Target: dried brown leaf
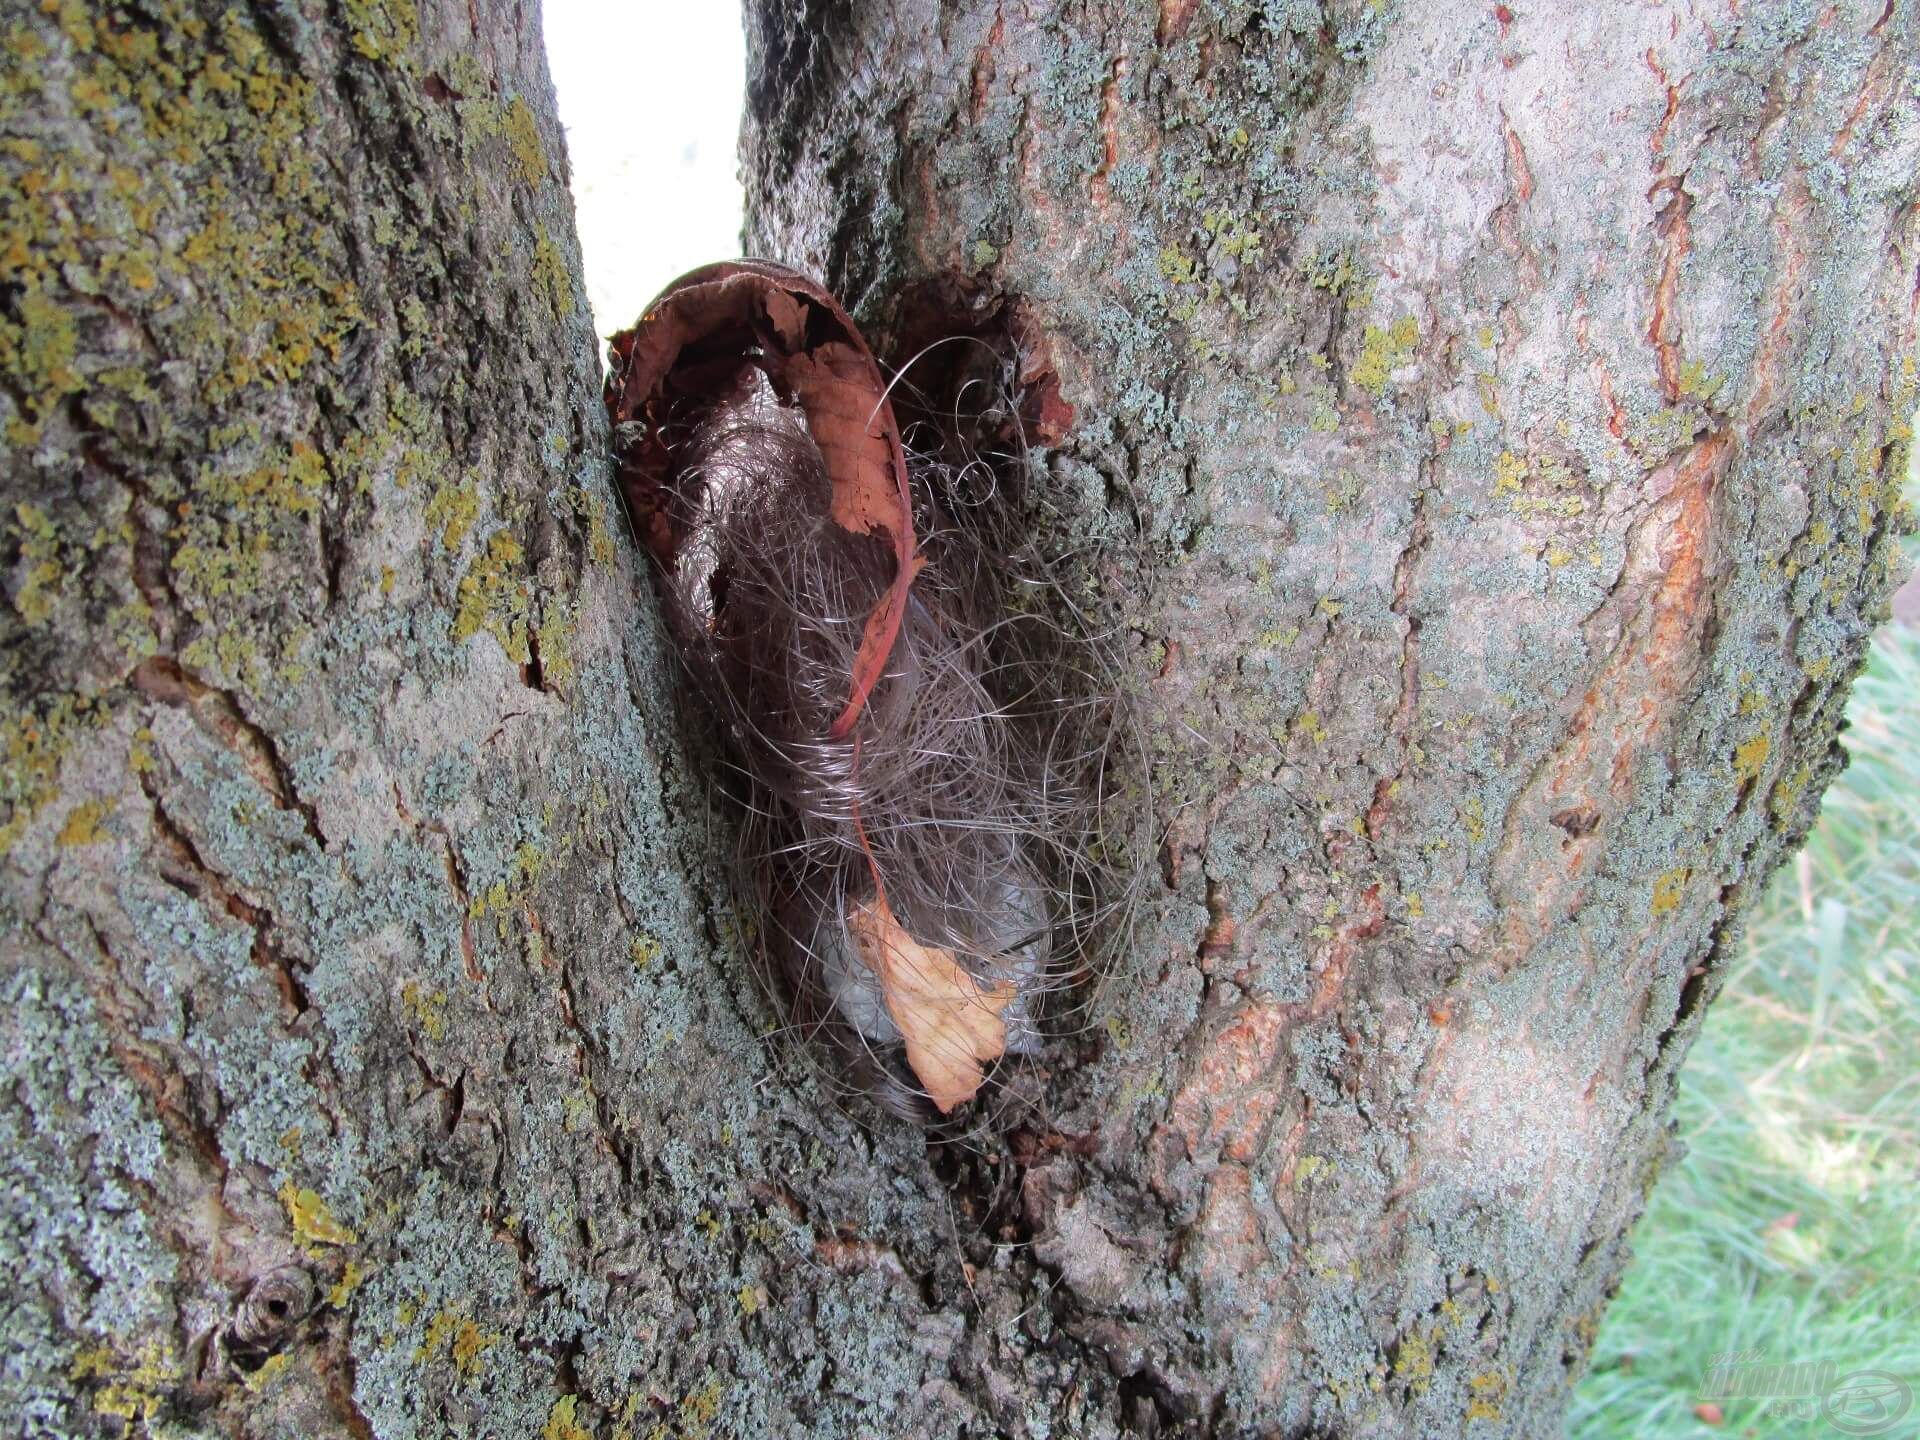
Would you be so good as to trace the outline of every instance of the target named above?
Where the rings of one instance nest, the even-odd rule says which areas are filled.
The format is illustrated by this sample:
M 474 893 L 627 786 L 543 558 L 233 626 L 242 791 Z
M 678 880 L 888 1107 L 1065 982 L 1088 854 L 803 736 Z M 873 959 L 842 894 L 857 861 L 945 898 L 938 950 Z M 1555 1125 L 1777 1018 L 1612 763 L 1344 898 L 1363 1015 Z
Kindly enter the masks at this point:
M 831 516 L 850 532 L 885 536 L 895 552 L 894 582 L 866 624 L 850 677 L 849 699 L 829 731 L 837 739 L 850 733 L 894 646 L 917 564 L 905 454 L 884 378 L 856 325 L 829 292 L 802 273 L 768 261 L 740 260 L 708 265 L 674 281 L 648 308 L 634 327 L 615 336 L 606 403 L 615 425 L 646 421 L 649 433 L 621 456 L 621 477 L 643 540 L 669 565 L 679 544 L 658 501 L 669 461 L 656 429 L 676 398 L 716 402 L 735 391 L 745 366 L 758 366 L 779 392 L 797 401 L 832 482 Z
M 879 979 L 885 1005 L 904 1039 L 909 1066 L 943 1115 L 972 1098 L 983 1083 L 985 1065 L 1000 1056 L 1005 1047 L 1004 1009 L 1017 992 L 1011 982 L 985 988 L 945 949 L 920 945 L 899 925 L 883 895 L 849 907 L 848 922 L 863 961 Z

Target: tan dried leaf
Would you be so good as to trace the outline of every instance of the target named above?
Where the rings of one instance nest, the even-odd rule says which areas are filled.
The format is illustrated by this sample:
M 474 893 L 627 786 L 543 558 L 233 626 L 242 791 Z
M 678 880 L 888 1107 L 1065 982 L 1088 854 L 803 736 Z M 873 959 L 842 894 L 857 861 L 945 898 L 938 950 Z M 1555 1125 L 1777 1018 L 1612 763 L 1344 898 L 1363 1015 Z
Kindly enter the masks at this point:
M 863 961 L 878 978 L 887 1010 L 904 1038 L 909 1066 L 943 1115 L 974 1097 L 984 1079 L 984 1066 L 1001 1055 L 1006 1041 L 1001 1013 L 1017 992 L 1010 982 L 986 988 L 957 961 L 950 950 L 920 945 L 899 924 L 883 896 L 851 906 L 847 920 Z

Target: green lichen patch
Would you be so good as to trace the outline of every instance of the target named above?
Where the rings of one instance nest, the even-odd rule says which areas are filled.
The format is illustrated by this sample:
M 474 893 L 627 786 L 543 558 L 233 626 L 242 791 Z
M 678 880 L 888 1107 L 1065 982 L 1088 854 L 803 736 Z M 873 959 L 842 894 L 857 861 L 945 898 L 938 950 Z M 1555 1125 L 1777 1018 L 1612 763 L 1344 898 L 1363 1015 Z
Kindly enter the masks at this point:
M 546 158 L 532 110 L 521 97 L 515 96 L 507 104 L 502 122 L 503 131 L 523 178 L 530 184 L 538 184 L 546 179 L 549 172 Z
M 415 1360 L 424 1364 L 433 1361 L 444 1352 L 460 1376 L 470 1378 L 479 1370 L 483 1356 L 503 1338 L 499 1333 L 482 1330 L 460 1307 L 446 1306 L 435 1314 L 414 1353 Z
M 253 594 L 267 577 L 275 551 L 307 536 L 306 521 L 317 514 L 330 477 L 324 461 L 312 446 L 298 441 L 290 448 L 276 452 L 263 463 L 236 470 L 215 463 L 202 467 L 189 497 L 177 504 L 178 522 L 168 534 L 174 544 L 170 564 L 179 593 L 203 618 L 212 618 L 221 601 Z
M 608 524 L 606 508 L 597 495 L 580 486 L 572 486 L 567 493 L 567 499 L 574 512 L 585 517 L 588 523 L 588 552 L 594 564 L 604 566 L 612 564 L 616 553 L 613 533 Z
M 415 981 L 407 981 L 402 988 L 401 1000 L 428 1040 L 438 1042 L 446 1036 L 446 1010 L 448 998 L 444 989 L 426 987 Z
M 592 1434 L 576 1418 L 578 1396 L 566 1394 L 555 1401 L 540 1435 L 540 1440 L 593 1440 Z
M 1411 360 L 1419 338 L 1418 323 L 1412 315 L 1401 315 L 1389 327 L 1365 326 L 1361 351 L 1348 374 L 1352 383 L 1378 397 L 1383 395 L 1393 372 Z
M 1750 783 L 1755 780 L 1764 772 L 1772 750 L 1772 740 L 1770 735 L 1763 733 L 1748 738 L 1735 748 L 1733 759 L 1733 767 L 1736 778 L 1743 784 Z
M 94 799 L 74 807 L 68 814 L 55 838 L 55 844 L 63 848 L 92 845 L 101 842 L 109 837 L 101 822 L 110 808 L 108 802 Z
M 1679 907 L 1692 874 L 1691 867 L 1679 866 L 1662 873 L 1654 883 L 1650 903 L 1650 911 L 1657 916 L 1670 913 Z
M 545 613 L 535 633 L 543 672 L 547 681 L 563 690 L 571 688 L 577 676 L 573 647 L 577 624 L 573 608 L 560 596 L 548 596 L 545 603 Z
M 25 396 L 24 420 L 34 426 L 65 396 L 80 392 L 84 383 L 75 366 L 78 355 L 78 338 L 73 315 L 42 292 L 29 291 L 17 301 L 17 320 L 0 314 L 0 371 L 11 377 Z
M 1298 272 L 1311 288 L 1325 291 L 1336 297 L 1353 296 L 1362 297 L 1371 291 L 1372 279 L 1350 248 L 1316 248 L 1303 255 L 1298 265 Z
M 473 477 L 468 477 L 457 483 L 443 485 L 436 490 L 426 505 L 424 517 L 428 526 L 439 528 L 441 546 L 448 552 L 458 552 L 468 532 L 479 515 L 480 503 L 477 487 Z
M 1193 258 L 1177 243 L 1169 243 L 1161 248 L 1158 262 L 1161 275 L 1171 284 L 1177 286 L 1193 284 L 1198 277 L 1198 268 Z
M 319 1246 L 343 1246 L 355 1244 L 358 1238 L 352 1230 L 338 1221 L 322 1197 L 313 1189 L 294 1186 L 290 1181 L 282 1186 L 280 1197 L 294 1235 L 310 1249 Z
M 418 15 L 414 0 L 343 0 L 351 44 L 359 54 L 370 60 L 402 62 L 418 40 Z
M 532 276 L 535 288 L 547 301 L 551 313 L 557 320 L 566 317 L 573 310 L 573 287 L 570 268 L 544 225 L 536 228 L 533 247 Z
M 0 719 L 0 857 L 9 853 L 38 813 L 60 794 L 59 776 L 61 761 L 77 737 L 102 725 L 108 716 L 105 707 L 92 699 L 71 694 L 56 694 L 43 697 L 34 705 Z
M 523 570 L 524 551 L 512 533 L 502 528 L 490 537 L 485 552 L 474 560 L 458 583 L 457 606 L 450 635 L 458 643 L 484 631 L 494 637 L 511 660 L 524 664 L 531 659 L 528 628 L 533 602 L 533 589 Z
M 15 506 L 15 522 L 6 528 L 19 550 L 18 581 L 11 596 L 16 610 L 30 626 L 43 625 L 53 614 L 65 590 L 65 581 L 71 561 L 63 552 L 62 536 L 43 508 L 23 501 Z

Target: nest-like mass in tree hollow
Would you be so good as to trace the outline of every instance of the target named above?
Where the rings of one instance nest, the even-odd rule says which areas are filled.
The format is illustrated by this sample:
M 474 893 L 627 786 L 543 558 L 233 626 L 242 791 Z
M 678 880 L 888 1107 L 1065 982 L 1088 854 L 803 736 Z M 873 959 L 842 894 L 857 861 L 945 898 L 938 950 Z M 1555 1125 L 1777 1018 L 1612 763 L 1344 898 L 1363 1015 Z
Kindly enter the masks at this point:
M 1114 752 L 1131 734 L 1101 643 L 1055 590 L 1021 530 L 1020 449 L 994 459 L 931 429 L 926 454 L 905 445 L 880 370 L 846 313 L 814 282 L 765 262 L 728 262 L 676 281 L 632 330 L 616 337 L 609 392 L 623 483 L 693 695 L 719 725 L 745 810 L 744 867 L 773 990 L 798 1030 L 830 1058 L 832 1076 L 917 1120 L 956 1113 L 1003 1055 L 1029 1053 L 1076 1007 L 1048 996 L 1079 993 L 1113 943 L 1128 895 L 1144 788 L 1122 783 Z M 989 406 L 1006 400 L 1004 376 L 976 397 Z

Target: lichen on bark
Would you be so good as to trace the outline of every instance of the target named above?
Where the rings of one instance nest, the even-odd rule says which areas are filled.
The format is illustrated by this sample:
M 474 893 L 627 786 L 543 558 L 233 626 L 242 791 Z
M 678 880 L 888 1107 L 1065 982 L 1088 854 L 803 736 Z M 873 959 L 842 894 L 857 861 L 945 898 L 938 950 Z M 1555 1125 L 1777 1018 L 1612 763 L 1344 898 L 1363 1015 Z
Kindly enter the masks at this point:
M 1139 950 L 1102 1023 L 1046 1067 L 1050 1121 L 955 1148 L 841 1114 L 763 1032 L 697 734 L 681 726 L 645 585 L 608 486 L 598 378 L 535 17 L 497 3 L 132 4 L 25 8 L 0 29 L 0 435 L 7 485 L 0 556 L 0 949 L 7 1064 L 0 1244 L 22 1269 L 1 1321 L 4 1403 L 50 1434 L 656 1435 L 1234 1432 L 1537 1435 L 1555 1423 L 1660 1163 L 1669 1087 L 1752 890 L 1804 832 L 1832 769 L 1847 684 L 1892 577 L 1914 389 L 1912 6 L 1567 12 L 1169 0 L 1155 11 L 759 1 L 746 144 L 756 246 L 820 271 L 878 334 L 927 280 L 1007 300 L 1074 422 L 1036 452 L 1036 534 L 1134 634 L 1169 833 Z M 254 1284 L 290 1265 L 310 1275 L 316 1305 L 262 1361 L 223 1339 Z
M 1050 539 L 1064 555 L 1128 536 L 1105 575 L 1137 631 L 1170 824 L 1161 915 L 1113 1018 L 1114 1046 L 1062 1083 L 1062 1148 L 1026 1176 L 1027 1221 L 1069 1297 L 1059 1319 L 1167 1418 L 1203 1419 L 1229 1433 L 1540 1434 L 1557 1424 L 1658 1166 L 1674 1072 L 1738 937 L 1742 904 L 1801 839 L 1834 769 L 1845 692 L 1898 571 L 1915 386 L 1913 8 L 1783 6 L 1730 17 L 1679 4 L 1628 12 L 1354 3 L 831 7 L 756 3 L 747 154 L 751 243 L 839 282 L 883 333 L 895 298 L 938 277 L 1023 307 L 1078 423 L 1045 461 Z

